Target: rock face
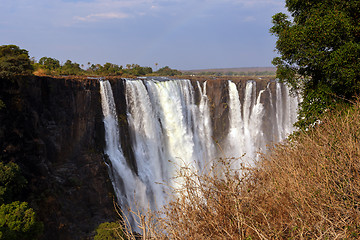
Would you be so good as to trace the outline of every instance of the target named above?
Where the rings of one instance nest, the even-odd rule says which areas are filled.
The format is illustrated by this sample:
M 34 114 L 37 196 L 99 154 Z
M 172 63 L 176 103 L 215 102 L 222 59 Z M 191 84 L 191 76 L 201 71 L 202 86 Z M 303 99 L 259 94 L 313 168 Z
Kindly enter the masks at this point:
M 112 187 L 103 158 L 104 132 L 98 80 L 84 80 L 56 79 L 44 77 L 33 77 L 25 79 L 19 79 L 12 84 L 1 81 L 1 98 L 7 106 L 0 111 L 1 128 L 0 133 L 0 141 L 3 161 L 15 161 L 21 166 L 29 182 L 27 192 L 23 197 L 37 212 L 40 218 L 44 223 L 45 231 L 43 239 L 84 239 L 89 238 L 94 234 L 94 230 L 100 223 L 114 220 L 116 216 L 113 203 L 113 192 Z

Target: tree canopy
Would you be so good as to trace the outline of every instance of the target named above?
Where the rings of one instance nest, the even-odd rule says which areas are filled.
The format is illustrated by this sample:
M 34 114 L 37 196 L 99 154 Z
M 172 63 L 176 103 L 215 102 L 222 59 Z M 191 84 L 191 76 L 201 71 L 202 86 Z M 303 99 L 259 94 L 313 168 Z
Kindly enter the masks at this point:
M 12 79 L 14 76 L 19 75 L 24 75 L 31 74 L 33 69 L 27 50 L 21 49 L 18 46 L 14 45 L 3 45 L 1 46 L 0 47 L 0 78 Z
M 156 73 L 161 76 L 170 76 L 181 75 L 183 74 L 179 71 L 175 69 L 171 69 L 169 66 L 165 66 L 165 67 L 159 69 Z
M 46 69 L 50 70 L 54 70 L 58 68 L 60 68 L 60 64 L 59 60 L 55 59 L 56 58 L 46 57 L 42 57 L 41 59 L 40 57 L 39 64 L 41 65 Z
M 36 218 L 35 213 L 32 208 L 30 208 L 26 202 L 15 201 L 9 204 L 2 204 L 0 207 L 0 240 L 10 240 L 29 239 L 27 240 L 37 239 L 42 234 L 43 228 L 43 224 L 37 221 Z
M 346 102 L 355 98 L 360 92 L 360 0 L 345 1 L 341 0 L 286 0 L 286 6 L 292 17 L 291 19 L 283 13 L 279 13 L 273 16 L 273 26 L 269 31 L 277 37 L 276 48 L 280 56 L 273 59 L 273 64 L 277 66 L 277 78 L 289 84 L 293 89 L 301 92 L 303 96 L 303 102 L 300 108 L 298 126 L 303 129 L 315 121 L 325 111 L 340 102 Z
M 12 202 L 18 193 L 20 193 L 23 188 L 26 184 L 27 183 L 26 179 L 22 176 L 20 169 L 20 167 L 16 164 L 12 162 L 10 162 L 6 164 L 2 162 L 0 162 L 0 204 Z

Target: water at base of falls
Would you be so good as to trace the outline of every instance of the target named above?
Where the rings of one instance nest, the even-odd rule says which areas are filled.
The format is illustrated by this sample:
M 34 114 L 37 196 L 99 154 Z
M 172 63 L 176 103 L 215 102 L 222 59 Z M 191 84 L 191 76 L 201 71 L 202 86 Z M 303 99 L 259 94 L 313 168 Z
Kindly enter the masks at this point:
M 176 188 L 182 185 L 181 179 L 175 177 L 178 169 L 184 167 L 197 171 L 202 171 L 211 161 L 217 157 L 217 152 L 213 138 L 209 101 L 207 94 L 207 83 L 196 82 L 195 88 L 190 80 L 143 79 L 139 80 L 125 80 L 127 113 L 132 150 L 136 161 L 137 174 L 132 171 L 125 158 L 121 147 L 117 115 L 111 86 L 108 81 L 100 81 L 100 89 L 104 120 L 106 144 L 105 152 L 108 156 L 111 163 L 110 173 L 118 201 L 128 218 L 133 230 L 138 230 L 133 217 L 127 211 L 127 206 L 142 211 L 148 208 L 154 210 L 158 209 L 166 203 L 168 190 L 165 186 Z M 229 97 L 229 131 L 225 141 L 226 146 L 221 154 L 230 157 L 240 157 L 247 153 L 243 159 L 250 165 L 255 158 L 258 150 L 265 149 L 266 144 L 270 141 L 278 141 L 284 138 L 294 130 L 292 126 L 296 119 L 298 99 L 290 96 L 286 86 L 275 82 L 275 92 L 268 86 L 264 89 L 257 90 L 256 81 L 248 81 L 244 89 L 239 89 L 235 83 L 228 81 Z M 243 100 L 239 96 L 239 90 L 243 91 Z M 269 102 L 265 103 L 263 99 L 266 94 Z M 200 97 L 195 103 L 195 94 Z

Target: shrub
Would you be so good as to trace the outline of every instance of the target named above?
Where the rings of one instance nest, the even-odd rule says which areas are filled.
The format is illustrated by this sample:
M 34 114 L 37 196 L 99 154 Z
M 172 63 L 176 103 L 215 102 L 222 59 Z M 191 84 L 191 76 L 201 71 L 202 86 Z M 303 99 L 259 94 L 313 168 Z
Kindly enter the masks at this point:
M 100 224 L 96 230 L 96 235 L 94 239 L 95 240 L 109 240 L 122 239 L 126 239 L 126 238 L 122 229 L 122 227 L 120 223 L 114 222 L 105 222 L 101 224 Z
M 27 202 L 19 202 L 17 201 L 10 204 L 4 204 L 0 206 L 0 239 L 8 240 L 29 239 L 27 240 L 37 239 L 41 235 L 43 228 L 42 223 L 36 221 L 35 214 L 32 208 L 29 208 Z
M 27 183 L 26 179 L 22 176 L 20 169 L 18 165 L 12 162 L 6 164 L 2 162 L 0 162 L 0 204 L 4 203 L 8 203 L 14 200 L 16 195 L 20 193 L 23 188 L 26 184 Z
M 23 75 L 23 74 L 27 75 L 32 73 L 33 68 L 31 64 L 27 50 L 21 49 L 18 46 L 14 45 L 3 45 L 1 46 L 0 47 L 0 78 L 12 79 L 17 75 Z

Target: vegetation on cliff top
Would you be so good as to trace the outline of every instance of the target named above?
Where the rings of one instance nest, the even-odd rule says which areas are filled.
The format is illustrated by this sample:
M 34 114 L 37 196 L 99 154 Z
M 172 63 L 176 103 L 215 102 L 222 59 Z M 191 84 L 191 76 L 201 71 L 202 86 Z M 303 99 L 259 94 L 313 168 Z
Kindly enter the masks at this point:
M 4 46 L 0 46 L 0 78 L 7 79 L 12 79 L 18 75 L 26 75 L 31 74 L 33 70 L 33 66 L 31 64 L 27 50 L 21 49 L 18 46 L 14 45 L 2 45 Z
M 108 62 L 103 65 L 99 64 L 92 64 L 88 61 L 88 67 L 84 70 L 85 66 L 71 61 L 72 60 L 67 60 L 64 64 L 60 64 L 60 61 L 54 58 L 48 57 L 42 57 L 37 63 L 33 59 L 33 63 L 35 70 L 35 74 L 40 75 L 44 75 L 59 76 L 63 75 L 88 76 L 115 76 L 126 77 L 149 76 L 168 76 L 181 75 L 181 72 L 166 66 L 154 72 L 151 67 L 143 67 L 137 64 L 128 64 L 124 67 L 121 65 L 114 64 Z

